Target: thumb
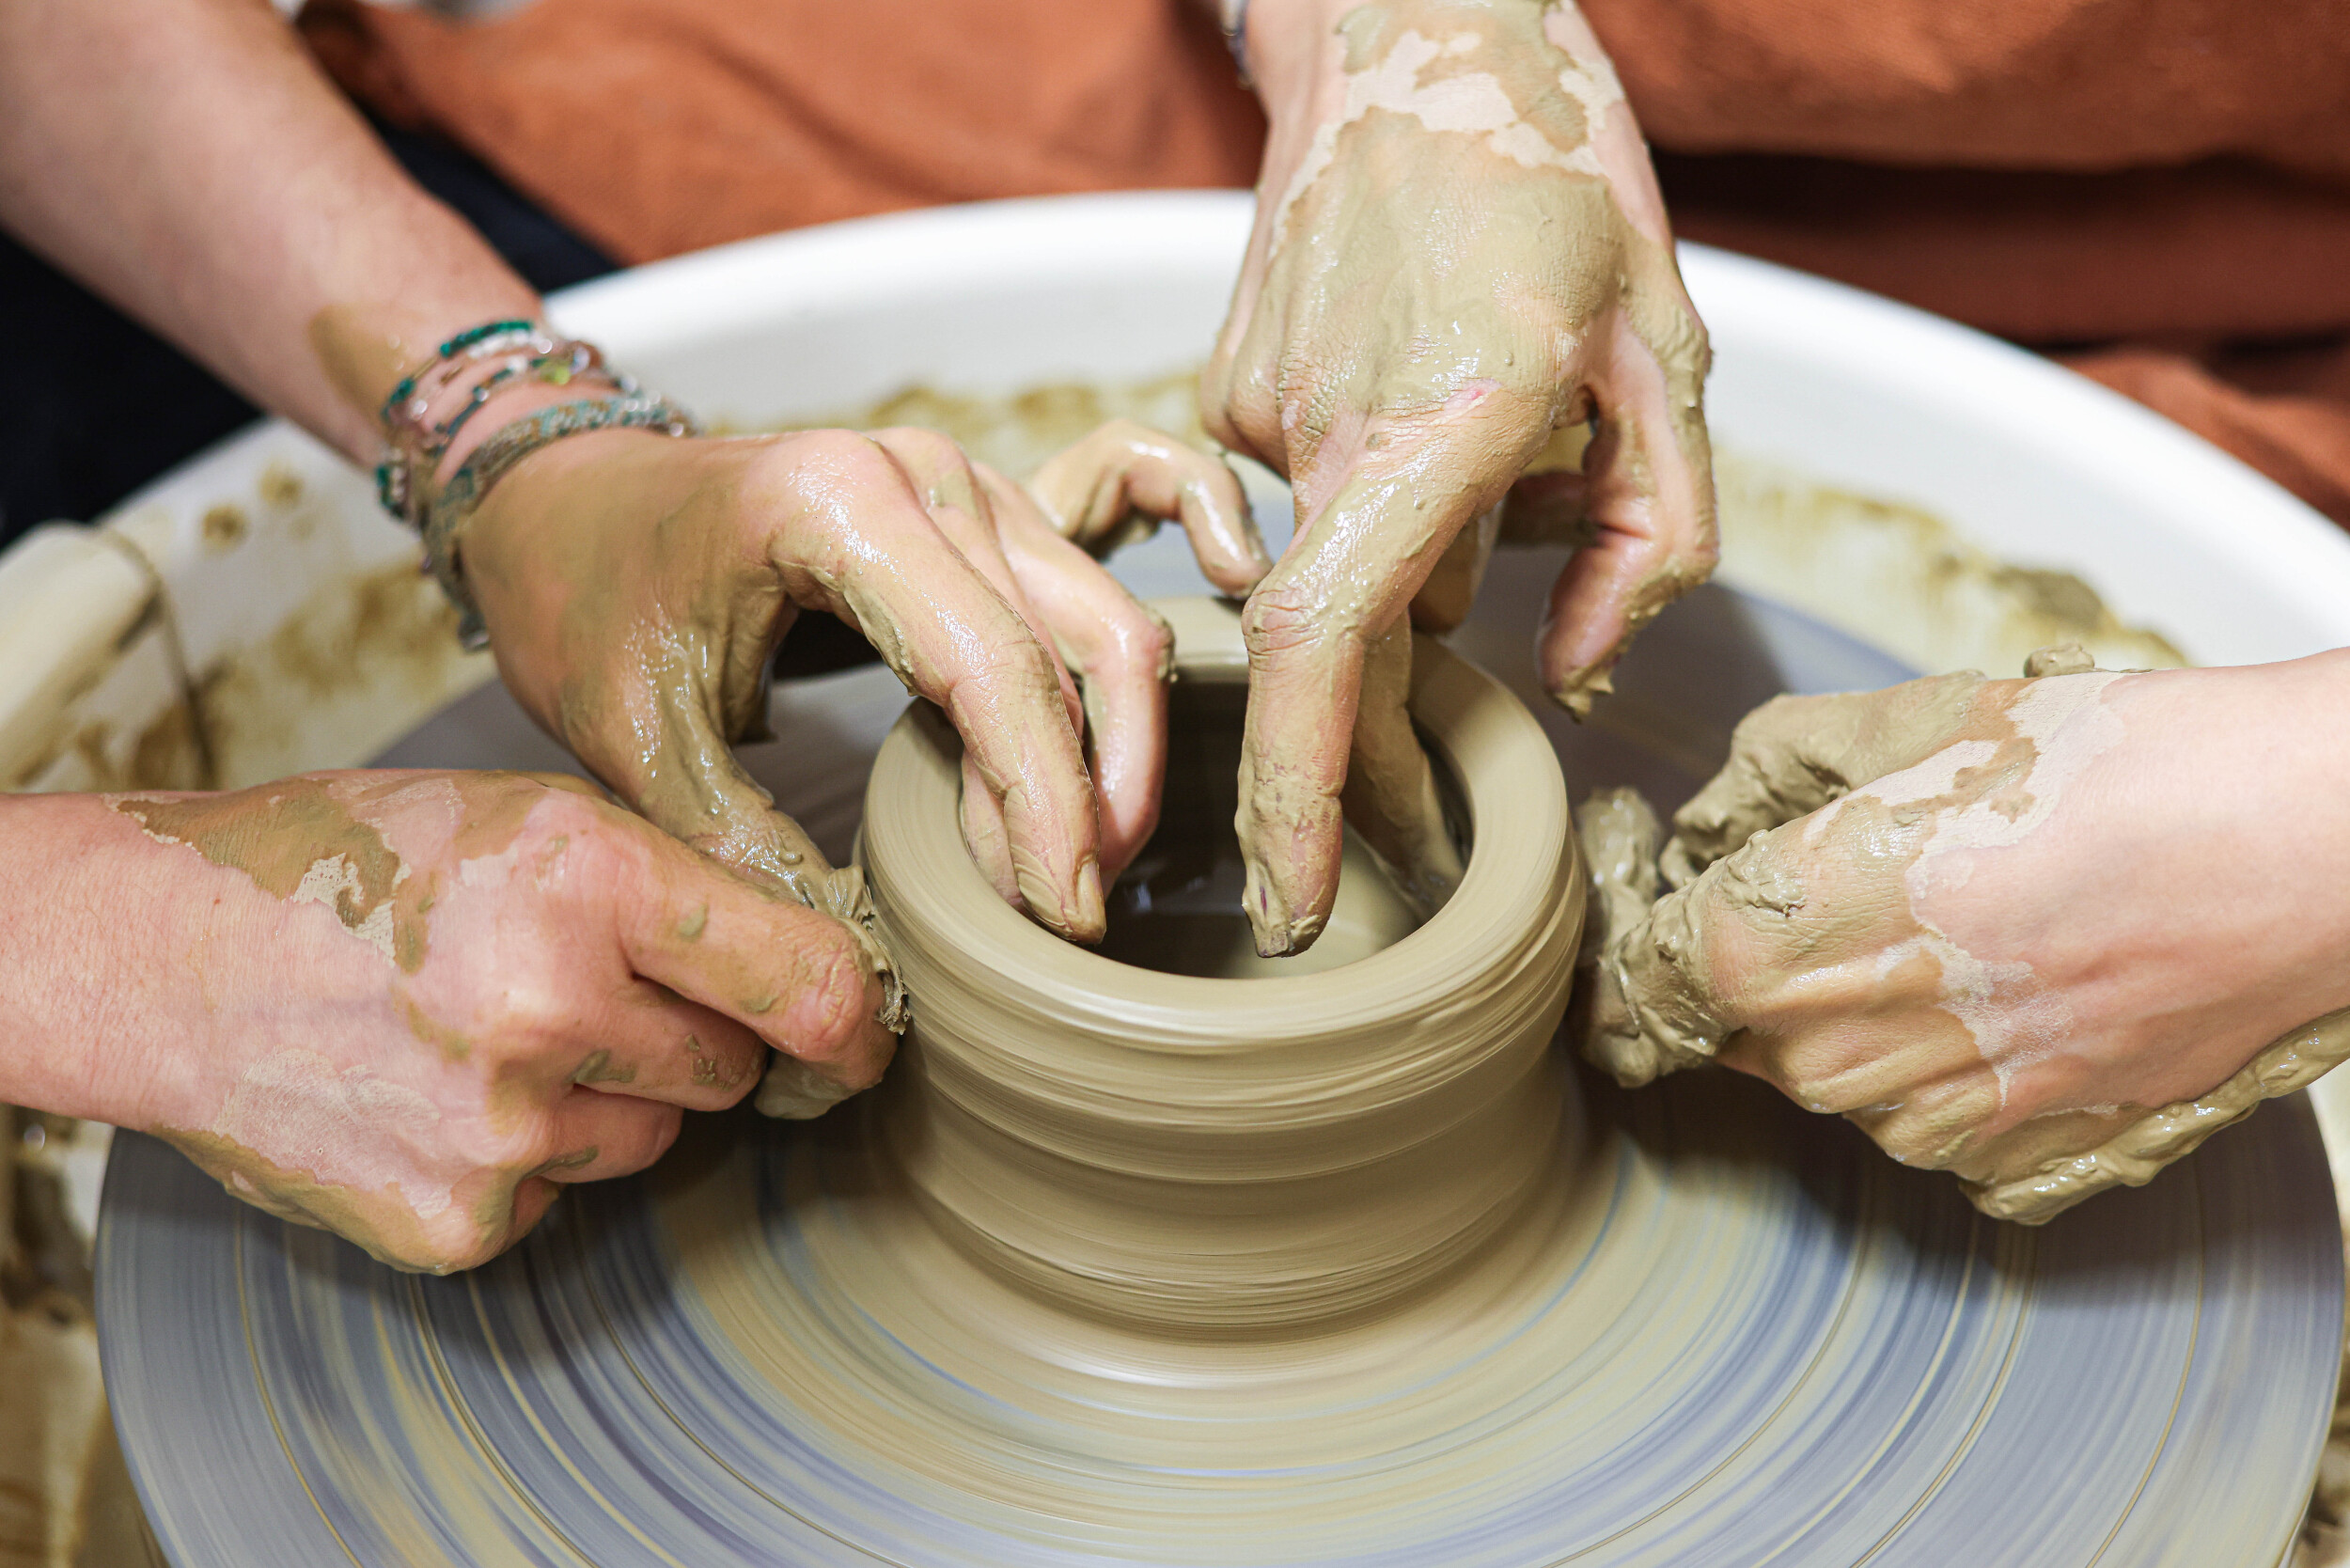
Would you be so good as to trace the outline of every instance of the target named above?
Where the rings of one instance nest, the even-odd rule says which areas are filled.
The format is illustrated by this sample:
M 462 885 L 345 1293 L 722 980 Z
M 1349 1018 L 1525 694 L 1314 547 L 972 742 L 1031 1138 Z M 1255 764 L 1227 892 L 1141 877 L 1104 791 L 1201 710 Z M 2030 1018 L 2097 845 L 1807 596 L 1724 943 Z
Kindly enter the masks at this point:
M 1585 1058 L 1626 1088 L 1641 1087 L 1667 1074 L 1712 1060 L 1731 1030 L 1715 1000 L 1700 913 L 1705 885 L 1700 882 L 1674 892 L 1620 932 L 1613 933 L 1600 949 L 1586 980 L 1582 1049 Z
M 878 1020 L 889 1032 L 902 1032 L 908 1016 L 905 994 L 878 935 L 863 877 L 854 868 L 836 869 L 795 820 L 775 808 L 772 795 L 748 775 L 708 711 L 691 698 L 691 683 L 663 679 L 645 698 L 662 742 L 649 756 L 597 769 L 626 804 L 660 831 L 763 887 L 844 924 L 882 990 Z
M 642 873 L 624 888 L 618 920 L 623 952 L 635 974 L 737 1024 L 799 1065 L 789 1074 L 804 1091 L 822 1084 L 828 1105 L 876 1081 L 894 1050 L 884 983 L 857 925 L 830 909 L 813 907 L 724 868 L 662 836 L 648 832 L 651 844 Z
M 1590 949 L 1582 1018 L 1584 1056 L 1629 1088 L 1713 1058 L 1745 1019 L 1731 975 L 1776 972 L 1753 962 L 1755 946 L 1794 940 L 1786 917 L 1803 899 L 1787 859 L 1800 849 L 1778 831 L 1877 777 L 1914 765 L 1942 747 L 1965 723 L 1985 682 L 1975 672 L 1959 672 L 1872 692 L 1774 698 L 1744 718 L 1733 734 L 1731 759 L 1674 817 L 1675 834 L 1662 853 L 1662 871 L 1675 889 L 1641 915 L 1637 892 L 1653 892 L 1645 859 L 1654 832 L 1619 808 L 1612 819 L 1596 800 L 1586 808 L 1582 828 L 1595 877 L 1612 866 L 1621 887 L 1602 886 L 1593 913 L 1613 928 Z
M 748 877 L 811 907 L 821 907 L 832 865 L 794 820 L 774 808 L 773 797 L 743 769 L 728 741 L 694 694 L 692 683 L 666 679 L 659 681 L 650 699 L 657 713 L 662 745 L 649 765 L 616 782 L 618 792 L 658 828 Z
M 1585 1058 L 1628 1089 L 1715 1058 L 1726 1042 L 1747 1025 L 1747 1007 L 1739 976 L 1778 972 L 1757 953 L 1782 949 L 1802 936 L 1788 917 L 1804 904 L 1801 886 L 1786 861 L 1794 846 L 1778 832 L 1759 835 L 1603 940 L 1591 961 L 1582 1048 Z M 1630 878 L 1645 875 L 1636 853 L 1607 855 Z M 1596 811 L 1587 806 L 1585 830 L 1588 843 Z

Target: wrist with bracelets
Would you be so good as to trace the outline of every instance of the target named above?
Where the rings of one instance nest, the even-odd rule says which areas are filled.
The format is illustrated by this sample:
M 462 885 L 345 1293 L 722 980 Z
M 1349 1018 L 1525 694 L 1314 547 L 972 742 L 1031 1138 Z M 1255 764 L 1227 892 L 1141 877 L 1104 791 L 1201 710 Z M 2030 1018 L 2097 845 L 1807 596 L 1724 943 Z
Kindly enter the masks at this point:
M 664 399 L 642 392 L 631 379 L 608 370 L 592 344 L 556 337 L 534 320 L 501 319 L 461 332 L 438 345 L 431 360 L 401 378 L 378 413 L 387 444 L 376 472 L 379 500 L 393 516 L 421 533 L 425 547 L 424 564 L 460 611 L 460 637 L 469 650 L 487 646 L 482 619 L 463 581 L 460 546 L 462 528 L 497 481 L 523 459 L 564 437 L 602 430 L 641 428 L 675 437 L 697 433 L 691 416 Z M 444 483 L 437 475 L 457 438 L 484 408 L 509 390 L 575 386 L 598 389 L 595 395 L 537 409 L 496 429 L 470 451 Z

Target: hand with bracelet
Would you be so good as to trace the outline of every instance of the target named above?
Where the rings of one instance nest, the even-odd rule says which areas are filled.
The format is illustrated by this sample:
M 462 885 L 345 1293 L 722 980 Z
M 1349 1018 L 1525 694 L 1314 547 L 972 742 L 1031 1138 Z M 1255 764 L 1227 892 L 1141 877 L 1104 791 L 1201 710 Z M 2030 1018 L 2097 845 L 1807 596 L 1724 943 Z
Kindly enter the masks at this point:
M 1010 901 L 1076 940 L 1101 934 L 1104 887 L 1154 824 L 1164 734 L 1164 630 L 1079 547 L 1137 510 L 1183 519 L 1217 587 L 1244 593 L 1267 568 L 1230 470 L 1167 439 L 1114 429 L 1050 467 L 1032 496 L 927 432 L 826 431 L 713 441 L 548 330 L 539 300 L 460 219 L 412 185 L 263 4 L 227 0 L 59 0 L 0 10 L 0 221 L 244 389 L 381 475 L 387 503 L 425 531 L 435 570 L 484 634 L 516 696 L 638 815 L 549 781 L 506 775 L 321 775 L 218 796 L 0 799 L 0 1099 L 158 1131 L 274 1213 L 330 1227 L 404 1266 L 442 1269 L 478 1262 L 526 1231 L 562 1183 L 637 1169 L 676 1136 L 678 1106 L 718 1107 L 752 1092 L 768 1045 L 782 1052 L 762 1105 L 809 1115 L 880 1075 L 897 1011 L 857 895 L 734 762 L 728 745 L 761 723 L 769 655 L 800 612 L 834 613 L 865 634 L 912 689 L 944 706 L 967 741 L 966 829 L 979 861 Z
M 473 327 L 442 344 L 432 365 L 402 376 L 385 403 L 384 494 L 423 527 L 429 559 L 526 708 L 622 798 L 684 841 L 803 902 L 855 921 L 861 897 L 742 770 L 730 746 L 760 724 L 769 660 L 800 612 L 833 613 L 863 633 L 910 689 L 944 707 L 966 740 L 965 836 L 1005 898 L 1066 937 L 1091 942 L 1103 932 L 1103 891 L 1155 826 L 1165 739 L 1165 629 L 1069 537 L 1087 521 L 1056 495 L 1117 498 L 1115 522 L 1131 508 L 1184 518 L 1211 579 L 1242 593 L 1267 569 L 1235 478 L 1214 459 L 1138 429 L 1085 443 L 1050 466 L 1040 491 L 1066 520 L 940 436 L 911 429 L 693 441 L 682 411 L 609 376 L 587 346 L 556 342 L 527 321 Z M 540 365 L 556 366 L 559 392 L 540 378 Z

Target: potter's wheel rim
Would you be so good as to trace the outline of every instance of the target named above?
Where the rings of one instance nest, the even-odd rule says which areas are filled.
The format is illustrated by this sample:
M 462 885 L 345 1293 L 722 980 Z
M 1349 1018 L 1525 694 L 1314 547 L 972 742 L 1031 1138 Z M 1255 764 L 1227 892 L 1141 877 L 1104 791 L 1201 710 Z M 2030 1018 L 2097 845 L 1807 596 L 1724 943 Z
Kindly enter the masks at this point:
M 1684 265 L 1721 356 L 1709 396 L 1723 441 L 1873 495 L 1901 496 L 1941 511 L 1985 549 L 2088 574 L 2128 618 L 2166 628 L 2206 662 L 2289 657 L 2342 639 L 2345 557 L 2339 533 L 2273 486 L 2154 415 L 2017 351 L 1840 287 L 1701 247 L 1684 247 Z M 995 387 L 1071 374 L 1136 376 L 1186 361 L 1220 320 L 1251 212 L 1247 193 L 1096 196 L 903 215 L 758 242 L 594 284 L 556 303 L 564 322 L 682 395 L 765 413 L 821 409 L 940 375 Z M 2186 1408 L 2196 1364 L 2169 1383 L 2151 1419 L 2178 1465 L 2138 1478 L 2143 1497 L 2189 1511 L 2174 1550 L 2154 1536 L 2104 1539 L 2101 1563 L 2244 1561 L 2273 1568 L 2316 1460 L 2339 1352 L 2341 1257 L 2321 1148 L 2299 1100 L 2269 1105 L 2144 1190 L 2103 1196 L 2044 1234 L 2121 1230 L 2228 1182 L 2196 1254 L 2214 1297 L 2183 1316 L 2220 1389 L 2199 1420 Z M 241 1208 L 162 1145 L 126 1135 L 109 1176 L 99 1278 L 101 1338 L 125 1450 L 167 1545 L 184 1564 L 353 1561 L 285 1466 L 282 1430 L 258 1396 L 254 1358 L 274 1347 L 222 1306 L 268 1288 L 271 1254 L 321 1243 Z M 186 506 L 185 525 L 289 439 L 281 429 L 142 499 Z M 348 1305 L 394 1316 L 428 1295 L 465 1305 L 479 1285 L 365 1276 L 345 1292 Z M 2202 1482 L 2248 1477 L 2265 1513 L 2217 1544 L 2193 1509 Z M 1464 639 L 1485 639 L 1494 669 L 1520 668 L 1547 572 L 1513 596 L 1523 614 L 1496 629 L 1482 603 Z M 2088 1362 L 2110 1353 L 2107 1307 L 2079 1292 L 2051 1308 L 2100 1330 L 2078 1338 Z M 1944 1534 L 1937 1561 L 2044 1561 L 2029 1548 L 1998 1558 L 1965 1520 Z M 2050 1425 L 2079 1419 L 2071 1368 L 2042 1369 Z M 388 1477 L 409 1457 L 351 1435 L 349 1455 Z M 1118 337 L 1114 353 L 1082 344 L 1059 325 L 1066 293 L 1089 333 Z M 1148 309 L 1104 309 L 1103 274 L 1117 275 L 1122 301 L 1147 277 Z M 1879 660 L 1839 682 L 1872 685 L 1901 678 Z M 332 1392 L 323 1355 L 292 1393 Z M 1998 1527 L 2021 1503 L 1994 1494 L 1979 1518 Z M 2061 1470 L 2073 1459 L 2052 1439 L 2029 1458 Z M 1651 649 L 1693 607 L 1686 604 L 1645 634 Z M 940 292 L 936 257 L 950 257 L 956 287 Z M 2252 1178 L 2283 1200 L 2242 1201 Z M 1003 306 L 1050 294 L 1054 313 Z M 2019 1397 L 2034 1394 L 2026 1368 L 2008 1378 Z
M 517 1376 L 542 1409 L 565 1408 L 564 1380 L 519 1360 L 487 1374 L 447 1333 L 469 1319 L 507 1314 L 491 1275 L 439 1280 L 389 1274 L 345 1247 L 238 1204 L 165 1145 L 126 1135 L 110 1167 L 101 1240 L 100 1341 L 126 1456 L 159 1540 L 179 1568 L 449 1561 L 1002 1561 L 999 1553 L 926 1560 L 899 1553 L 728 1555 L 695 1542 L 644 1541 L 575 1501 L 520 1498 L 516 1468 L 442 1470 L 449 1455 L 404 1440 L 401 1422 L 446 1423 L 460 1449 L 513 1418 L 482 1392 L 494 1375 Z M 1987 1490 L 2020 1516 L 2044 1513 L 2032 1555 L 1971 1560 L 2269 1566 L 2290 1540 L 2326 1422 L 2338 1335 L 2339 1253 L 2328 1251 L 2322 1152 L 2308 1107 L 2296 1098 L 2262 1108 L 2259 1137 L 2225 1133 L 2148 1189 L 2108 1196 L 2035 1234 L 1948 1215 L 2026 1248 L 2085 1248 L 2111 1264 L 2041 1281 L 2024 1312 L 1957 1350 L 1997 1364 L 1997 1391 L 1929 1493 L 1894 1511 L 1882 1556 L 1787 1554 L 1781 1561 L 1934 1562 L 1998 1532 L 1977 1507 Z M 1820 1512 L 1872 1476 L 1866 1450 L 1808 1458 L 1772 1497 L 1746 1499 L 1741 1533 L 1788 1529 L 1787 1510 Z M 1729 1560 L 1667 1552 L 1653 1539 L 1616 1556 L 1606 1546 L 1523 1560 L 1522 1566 Z M 397 1399 L 360 1370 L 386 1334 L 415 1374 Z M 525 1549 L 497 1521 L 501 1511 L 583 1544 L 580 1556 Z M 386 1551 L 384 1525 L 338 1512 L 359 1474 L 374 1513 L 398 1516 L 413 1537 Z M 669 1451 L 631 1456 L 645 1475 L 681 1474 L 710 1454 L 682 1441 Z M 2196 1277 L 2194 1291 L 2161 1302 L 2131 1298 L 2168 1269 Z M 1790 1381 L 1856 1376 L 1853 1364 L 1814 1354 Z M 1625 1506 L 1647 1527 L 1672 1508 L 1674 1487 Z M 780 1499 L 817 1536 L 838 1534 L 822 1509 Z M 559 1231 L 528 1245 L 542 1271 L 563 1245 Z M 2162 1233 L 2194 1240 L 2185 1256 L 2141 1244 Z M 2117 1408 L 2138 1416 L 2122 1432 L 2095 1430 Z M 289 1355 L 294 1340 L 321 1337 L 323 1354 Z M 1940 1515 L 1926 1542 L 1917 1536 L 1919 1508 Z M 2066 1477 L 2061 1485 L 2017 1485 L 2031 1474 Z M 2036 1432 L 2037 1447 L 2018 1446 L 2018 1426 Z M 441 1339 L 407 1331 L 427 1320 Z

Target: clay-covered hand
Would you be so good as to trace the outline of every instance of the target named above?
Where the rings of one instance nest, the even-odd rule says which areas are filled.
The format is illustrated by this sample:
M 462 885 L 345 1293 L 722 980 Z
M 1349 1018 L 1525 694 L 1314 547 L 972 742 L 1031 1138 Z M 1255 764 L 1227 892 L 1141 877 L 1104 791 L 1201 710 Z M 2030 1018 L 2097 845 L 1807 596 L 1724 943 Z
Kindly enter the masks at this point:
M 483 1262 L 528 1231 L 565 1184 L 635 1171 L 659 1157 L 678 1133 L 682 1109 L 721 1109 L 749 1091 L 772 1045 L 837 1100 L 879 1077 L 895 1042 L 875 1021 L 881 984 L 848 928 L 699 856 L 574 779 L 526 775 L 400 771 L 307 775 L 231 793 L 80 797 L 81 876 L 123 891 L 105 984 L 86 987 L 115 1080 L 77 1106 L 167 1137 L 236 1194 L 285 1218 L 330 1229 L 400 1268 L 444 1272 Z
M 1202 572 L 1222 594 L 1244 598 L 1273 567 L 1239 481 L 1230 467 L 1215 456 L 1131 419 L 1116 417 L 1045 462 L 1026 482 L 1026 490 L 1056 530 L 1099 558 L 1146 536 L 1164 521 L 1180 521 Z
M 1208 432 L 1291 478 L 1299 525 L 1294 543 L 1249 601 L 1246 622 L 1255 670 L 1240 813 L 1259 950 L 1302 950 L 1327 918 L 1338 875 L 1341 810 L 1387 856 L 1446 851 L 1425 763 L 1401 713 L 1409 670 L 1378 682 L 1385 714 L 1371 715 L 1363 665 L 1408 614 L 1422 628 L 1448 629 L 1466 615 L 1514 484 L 1559 433 L 1597 425 L 1578 477 L 1528 481 L 1524 528 L 1584 541 L 1555 588 L 1538 653 L 1547 689 L 1580 713 L 1636 629 L 1710 570 L 1715 555 L 1710 457 L 1700 404 L 1707 340 L 1679 279 L 1662 203 L 1637 128 L 1606 55 L 1573 5 L 1537 0 L 1258 0 L 1248 14 L 1248 58 L 1272 122 L 1254 231 L 1232 309 L 1202 383 Z
M 1903 1163 L 1955 1171 L 1988 1214 L 2036 1222 L 2105 1186 L 2139 1184 L 2216 1130 L 2350 1054 L 2350 798 L 2342 790 L 2350 728 L 2320 718 L 2350 709 L 2350 652 L 2268 666 L 2128 674 L 2087 670 L 2017 681 L 1953 674 L 1864 695 L 1778 698 L 1741 723 L 1729 764 L 1678 814 L 1663 865 L 1677 888 L 1649 910 L 1617 893 L 1588 997 L 1587 1054 L 1629 1085 L 1710 1058 L 1767 1079 L 1811 1110 L 1844 1114 Z M 1637 877 L 1638 855 L 1616 854 L 1616 878 Z
M 835 614 L 864 635 L 911 690 L 941 705 L 965 741 L 964 828 L 976 858 L 1006 898 L 1063 936 L 1092 942 L 1104 933 L 1103 889 L 1146 840 L 1156 822 L 1165 747 L 1167 630 L 1021 490 L 937 434 L 904 428 L 865 435 L 838 430 L 728 440 L 674 440 L 626 431 L 575 437 L 531 456 L 492 493 L 462 537 L 462 564 L 506 681 L 525 706 L 616 792 L 660 826 L 737 869 L 857 922 L 864 897 L 853 872 L 838 872 L 738 764 L 729 743 L 760 733 L 770 655 L 802 611 Z M 1243 588 L 1262 568 L 1236 480 L 1204 455 L 1142 452 L 1110 439 L 1057 466 L 1051 492 L 1078 537 L 1135 510 L 1183 516 L 1217 579 Z

